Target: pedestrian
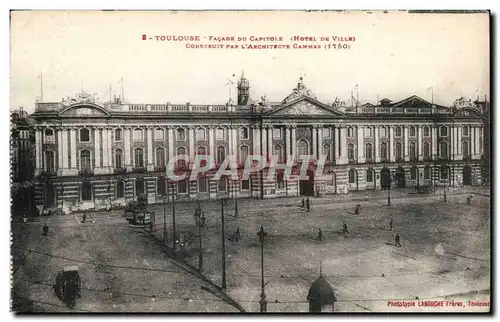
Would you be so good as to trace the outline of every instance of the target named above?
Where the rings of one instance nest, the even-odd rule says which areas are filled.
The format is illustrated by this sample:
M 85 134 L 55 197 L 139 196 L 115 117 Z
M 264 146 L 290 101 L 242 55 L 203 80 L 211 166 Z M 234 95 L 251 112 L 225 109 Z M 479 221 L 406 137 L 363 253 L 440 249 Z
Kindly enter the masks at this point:
M 307 197 L 306 202 L 306 211 L 309 212 L 310 212 L 310 201 L 309 197 Z
M 154 230 L 154 225 L 152 221 L 151 220 L 149 224 L 150 232 L 153 232 Z
M 348 227 L 346 222 L 344 220 L 343 223 L 343 227 L 342 225 L 343 229 L 343 233 L 344 235 L 348 235 L 349 233 Z
M 470 205 L 471 203 L 472 197 L 473 199 L 472 195 L 471 195 L 467 197 L 467 205 Z
M 399 233 L 396 233 L 395 238 L 395 246 L 397 247 L 401 247 L 400 240 L 400 238 Z
M 445 189 L 444 194 L 444 202 L 447 202 L 447 194 Z
M 240 232 L 238 227 L 235 233 L 235 237 L 236 241 L 239 241 L 241 238 Z
M 318 240 L 321 241 L 323 240 L 323 236 L 321 228 L 318 228 Z
M 48 230 L 48 227 L 46 223 L 45 223 L 42 229 L 44 237 L 45 236 L 47 236 L 49 228 Z
M 392 231 L 393 229 L 393 218 L 391 217 L 389 221 L 389 230 Z
M 305 200 L 303 197 L 301 202 L 302 208 L 305 208 Z
M 85 223 L 86 221 L 86 214 L 84 213 L 82 217 L 82 223 Z

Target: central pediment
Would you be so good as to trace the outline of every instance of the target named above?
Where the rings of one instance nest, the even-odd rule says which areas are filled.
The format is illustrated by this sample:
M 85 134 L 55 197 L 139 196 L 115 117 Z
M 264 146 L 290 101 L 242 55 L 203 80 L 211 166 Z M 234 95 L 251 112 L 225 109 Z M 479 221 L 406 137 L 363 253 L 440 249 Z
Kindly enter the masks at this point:
M 290 116 L 294 117 L 307 116 L 338 116 L 342 118 L 343 114 L 327 105 L 308 97 L 303 97 L 296 100 L 282 105 L 266 113 L 267 115 L 280 116 Z

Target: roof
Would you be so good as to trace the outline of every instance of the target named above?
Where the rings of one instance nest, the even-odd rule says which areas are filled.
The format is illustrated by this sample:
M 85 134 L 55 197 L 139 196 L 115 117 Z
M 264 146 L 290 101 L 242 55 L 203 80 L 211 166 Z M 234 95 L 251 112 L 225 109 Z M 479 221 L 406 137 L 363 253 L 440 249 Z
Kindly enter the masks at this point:
M 319 301 L 323 305 L 333 304 L 337 299 L 334 294 L 332 286 L 328 282 L 321 274 L 312 284 L 309 291 L 307 298 L 308 301 Z

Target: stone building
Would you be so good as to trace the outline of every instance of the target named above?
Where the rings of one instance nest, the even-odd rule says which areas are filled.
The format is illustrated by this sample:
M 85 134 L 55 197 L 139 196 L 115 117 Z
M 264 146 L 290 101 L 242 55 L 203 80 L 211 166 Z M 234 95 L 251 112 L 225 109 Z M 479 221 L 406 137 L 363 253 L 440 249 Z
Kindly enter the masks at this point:
M 480 109 L 470 106 L 453 111 L 450 107 L 439 106 L 415 96 L 396 102 L 384 98 L 375 105 L 366 104 L 350 108 L 337 99 L 332 105 L 320 102 L 301 80 L 291 94 L 279 102 L 269 102 L 265 96 L 256 102 L 250 98 L 250 81 L 243 76 L 238 83 L 238 99 L 222 105 L 167 104 L 126 104 L 117 99 L 110 102 L 101 102 L 95 96 L 85 93 L 53 103 L 38 102 L 33 117 L 36 121 L 36 173 L 37 177 L 36 202 L 65 213 L 86 209 L 98 209 L 125 204 L 142 193 L 147 195 L 149 203 L 161 202 L 166 196 L 180 200 L 231 198 L 268 198 L 314 194 L 316 190 L 324 194 L 345 193 L 351 190 L 380 189 L 382 181 L 390 177 L 397 187 L 412 187 L 418 185 L 468 185 L 480 183 L 483 125 Z M 215 169 L 192 180 L 172 182 L 165 177 L 165 166 L 172 157 L 185 154 L 191 156 L 198 154 L 209 154 L 215 157 L 217 167 L 227 155 L 237 155 L 239 169 L 244 164 L 246 156 L 252 154 L 270 156 L 276 154 L 281 162 L 296 160 L 302 155 L 311 155 L 316 159 L 325 158 L 326 162 L 321 172 L 314 161 L 307 165 L 309 180 L 299 180 L 297 174 L 301 164 L 295 161 L 291 177 L 285 177 L 280 170 L 270 179 L 267 175 L 267 168 L 251 175 L 247 180 L 230 180 L 226 177 L 214 178 Z M 189 172 L 191 163 L 178 162 L 176 171 Z

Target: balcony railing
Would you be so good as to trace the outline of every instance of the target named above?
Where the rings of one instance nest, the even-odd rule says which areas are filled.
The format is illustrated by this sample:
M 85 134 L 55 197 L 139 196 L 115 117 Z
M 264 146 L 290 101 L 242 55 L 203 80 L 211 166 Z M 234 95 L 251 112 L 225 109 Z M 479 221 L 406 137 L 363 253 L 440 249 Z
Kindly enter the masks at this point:
M 155 169 L 156 172 L 166 172 L 166 166 L 164 165 L 158 165 L 160 166 L 156 166 Z
M 365 159 L 365 163 L 369 164 L 374 163 L 374 160 L 370 158 L 366 158 L 368 159 Z
M 86 177 L 95 175 L 94 174 L 94 173 L 92 169 L 82 169 L 78 171 L 78 175 L 81 176 Z
M 119 167 L 121 168 L 115 168 L 114 170 L 114 174 L 123 174 L 127 173 L 127 169 L 125 168 Z
M 396 162 L 402 162 L 404 159 L 401 157 L 396 157 Z
M 348 162 L 350 164 L 356 164 L 357 162 L 357 160 L 355 159 L 349 159 Z
M 141 167 L 134 167 L 132 170 L 133 173 L 143 173 L 147 172 L 147 168 L 143 166 Z
M 50 178 L 58 176 L 57 175 L 57 173 L 55 169 L 51 169 L 49 170 L 45 170 L 41 172 L 39 176 L 42 178 L 50 179 Z

